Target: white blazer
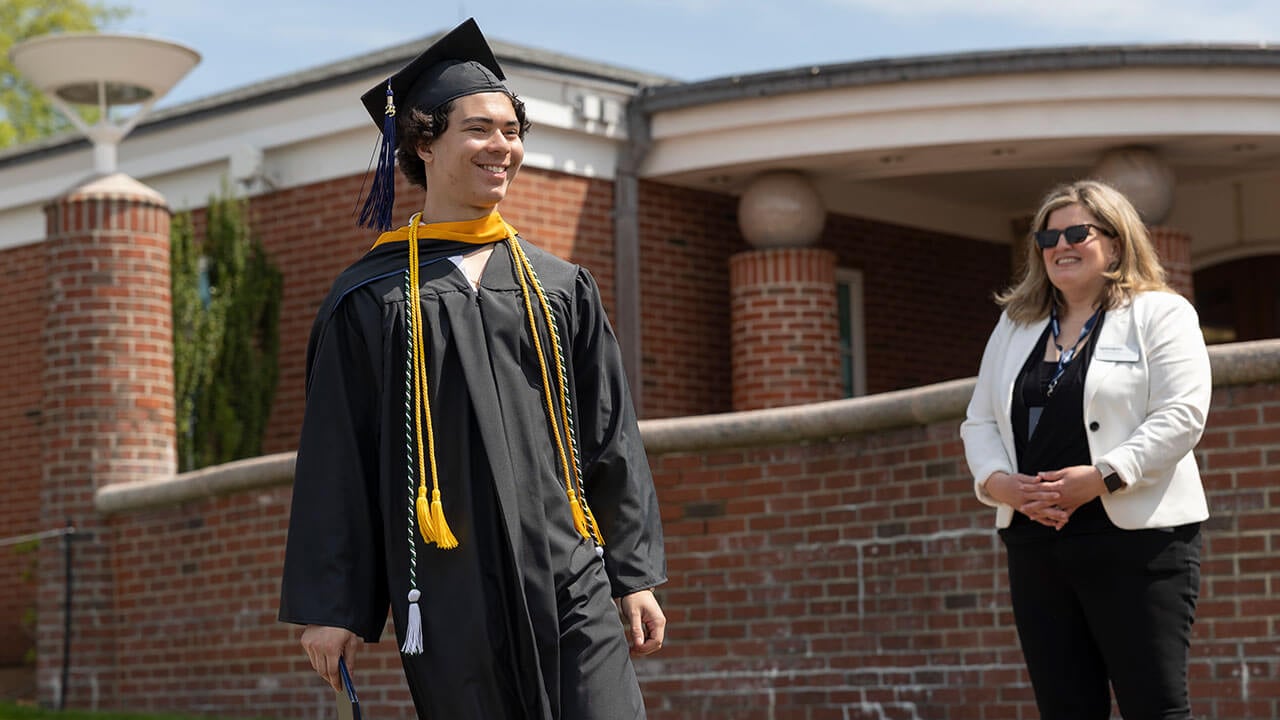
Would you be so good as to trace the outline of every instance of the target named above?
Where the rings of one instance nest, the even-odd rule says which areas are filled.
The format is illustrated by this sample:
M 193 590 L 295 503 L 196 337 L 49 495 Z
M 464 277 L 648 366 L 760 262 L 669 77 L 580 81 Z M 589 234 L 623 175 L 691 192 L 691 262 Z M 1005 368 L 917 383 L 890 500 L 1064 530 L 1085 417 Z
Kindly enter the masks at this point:
M 1128 305 L 1108 310 L 1098 336 L 1083 391 L 1083 415 L 1092 463 L 1118 473 L 1126 487 L 1102 495 L 1103 506 L 1113 524 L 1125 529 L 1171 527 L 1208 518 L 1206 498 L 1192 450 L 1202 435 L 1211 396 L 1212 379 L 1208 355 L 1194 307 L 1182 296 L 1167 292 L 1138 293 Z M 1015 473 L 1017 466 L 1011 419 L 1012 392 L 1017 376 L 1049 321 L 1018 325 L 1003 313 L 986 346 L 973 395 L 960 431 L 978 500 L 997 508 L 996 526 L 1008 527 L 1015 509 L 992 498 L 981 485 L 993 472 Z

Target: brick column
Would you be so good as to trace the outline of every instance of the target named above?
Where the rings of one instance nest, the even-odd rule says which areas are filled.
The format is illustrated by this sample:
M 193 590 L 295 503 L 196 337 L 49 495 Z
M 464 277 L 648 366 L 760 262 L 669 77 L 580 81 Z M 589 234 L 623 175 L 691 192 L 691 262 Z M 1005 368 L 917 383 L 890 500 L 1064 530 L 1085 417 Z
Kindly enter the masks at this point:
M 1162 265 L 1166 271 L 1169 285 L 1189 300 L 1194 301 L 1193 274 L 1191 264 L 1191 238 L 1189 234 L 1175 229 L 1163 226 L 1155 226 L 1148 228 L 1151 238 Z
M 110 528 L 93 508 L 94 490 L 108 484 L 173 476 L 176 468 L 169 255 L 169 210 L 161 195 L 124 175 L 114 174 L 94 180 L 47 205 L 46 273 L 47 320 L 43 331 L 42 472 L 41 513 L 44 528 L 74 524 L 71 652 L 65 697 L 68 707 L 114 707 L 117 627 L 115 620 Z M 41 703 L 57 703 L 63 683 L 63 631 L 66 605 L 62 543 L 47 540 L 39 555 L 37 674 Z
M 733 405 L 735 410 L 761 409 L 837 399 L 845 395 L 840 370 L 839 332 L 835 275 L 836 255 L 831 251 L 813 248 L 777 248 L 738 253 L 730 259 Z

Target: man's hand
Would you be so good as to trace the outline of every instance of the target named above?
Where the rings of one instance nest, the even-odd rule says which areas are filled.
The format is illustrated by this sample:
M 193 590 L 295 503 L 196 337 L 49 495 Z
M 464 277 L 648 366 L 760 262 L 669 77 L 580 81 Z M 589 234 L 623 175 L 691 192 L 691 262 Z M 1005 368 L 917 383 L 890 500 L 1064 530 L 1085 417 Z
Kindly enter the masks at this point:
M 343 684 L 338 665 L 339 658 L 345 657 L 349 671 L 354 668 L 355 654 L 363 644 L 363 640 L 345 628 L 309 625 L 303 630 L 300 641 L 306 652 L 315 671 L 330 685 L 336 690 L 343 691 Z
M 666 619 L 652 590 L 642 590 L 622 597 L 620 601 L 620 609 L 623 622 L 626 627 L 626 635 L 631 654 L 637 656 L 652 654 L 661 648 L 665 635 Z

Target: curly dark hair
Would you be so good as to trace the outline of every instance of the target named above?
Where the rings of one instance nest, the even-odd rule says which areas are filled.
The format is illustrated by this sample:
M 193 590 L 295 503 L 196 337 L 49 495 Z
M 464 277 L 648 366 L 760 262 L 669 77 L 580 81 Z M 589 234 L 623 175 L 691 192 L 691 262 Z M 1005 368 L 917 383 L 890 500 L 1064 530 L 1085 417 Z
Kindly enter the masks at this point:
M 397 117 L 397 129 L 398 137 L 396 155 L 397 162 L 401 171 L 411 184 L 426 190 L 425 165 L 417 153 L 417 148 L 428 144 L 445 132 L 448 126 L 448 117 L 454 106 L 455 100 L 449 100 L 428 113 L 416 108 Z M 507 92 L 519 124 L 519 135 L 522 140 L 531 127 L 524 104 L 515 94 Z

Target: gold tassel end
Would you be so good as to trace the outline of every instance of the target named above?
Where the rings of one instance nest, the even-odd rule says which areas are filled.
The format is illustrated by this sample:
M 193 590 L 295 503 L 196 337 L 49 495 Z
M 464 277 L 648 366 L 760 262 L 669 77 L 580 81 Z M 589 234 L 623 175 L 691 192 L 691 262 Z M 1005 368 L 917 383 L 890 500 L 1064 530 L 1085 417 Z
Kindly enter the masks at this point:
M 424 488 L 420 488 L 415 503 L 415 507 L 419 531 L 425 542 L 429 544 L 438 542 L 433 524 L 429 505 Z
M 444 515 L 440 492 L 437 487 L 433 492 L 432 500 L 430 504 L 432 522 L 437 536 L 436 541 L 438 546 L 442 549 L 455 549 L 459 544 L 448 525 Z
M 586 515 L 582 504 L 573 490 L 569 488 L 568 495 L 574 525 L 579 534 L 585 539 L 589 539 L 591 535 L 588 528 L 586 520 Z

